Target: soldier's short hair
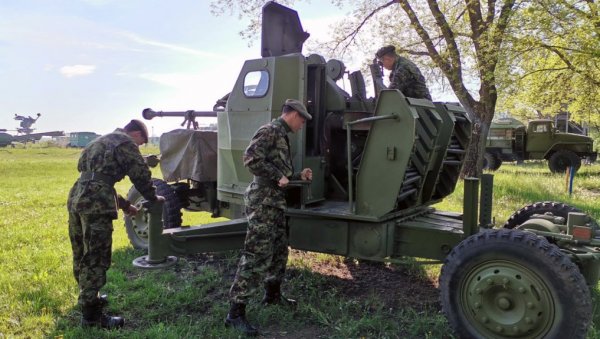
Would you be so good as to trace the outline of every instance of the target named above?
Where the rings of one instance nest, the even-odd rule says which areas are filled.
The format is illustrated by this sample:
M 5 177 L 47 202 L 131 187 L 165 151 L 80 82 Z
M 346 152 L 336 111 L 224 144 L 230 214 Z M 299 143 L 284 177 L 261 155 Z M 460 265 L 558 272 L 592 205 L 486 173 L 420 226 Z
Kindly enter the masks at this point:
M 142 121 L 136 119 L 132 119 L 124 128 L 124 132 L 129 132 L 140 131 L 144 139 L 145 143 L 148 143 L 148 132 L 146 126 Z
M 396 55 L 395 46 L 391 45 L 387 45 L 387 46 L 382 47 L 376 52 L 376 56 L 377 58 L 381 58 L 384 56 L 389 54 Z

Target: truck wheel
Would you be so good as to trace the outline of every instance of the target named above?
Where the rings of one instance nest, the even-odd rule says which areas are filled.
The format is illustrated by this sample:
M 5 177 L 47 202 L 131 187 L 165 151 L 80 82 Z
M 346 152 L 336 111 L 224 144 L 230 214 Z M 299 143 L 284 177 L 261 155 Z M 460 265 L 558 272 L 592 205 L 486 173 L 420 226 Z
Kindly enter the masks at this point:
M 556 152 L 549 158 L 548 163 L 549 168 L 552 173 L 565 173 L 568 167 L 574 167 L 576 172 L 581 166 L 581 159 L 578 155 L 571 151 L 567 150 L 560 150 Z
M 546 201 L 544 202 L 536 202 L 524 207 L 512 214 L 502 227 L 505 228 L 512 229 L 522 224 L 531 218 L 532 215 L 537 214 L 544 214 L 549 212 L 556 216 L 564 217 L 566 222 L 569 212 L 586 213 L 577 208 L 564 203 L 558 202 Z M 593 229 L 597 231 L 600 227 L 592 218 L 590 222 Z
M 483 169 L 493 171 L 497 170 L 501 165 L 502 161 L 499 157 L 492 153 L 487 152 L 484 154 Z
M 555 216 L 562 217 L 566 220 L 569 215 L 569 212 L 585 213 L 579 209 L 561 202 L 551 201 L 540 201 L 524 207 L 512 214 L 504 224 L 503 228 L 515 228 L 531 218 L 532 215 L 537 214 L 551 213 Z
M 169 184 L 162 180 L 158 179 L 151 179 L 156 188 L 156 194 L 165 197 L 165 202 L 163 208 L 163 228 L 171 228 L 180 227 L 182 223 L 181 202 L 173 189 Z M 141 210 L 136 215 L 132 216 L 125 215 L 124 217 L 127 235 L 133 247 L 137 249 L 148 249 L 148 215 Z M 143 199 L 140 193 L 132 186 L 128 193 L 128 200 L 134 205 L 138 205 Z
M 517 230 L 497 229 L 482 232 L 469 237 L 457 245 L 447 257 L 441 271 L 440 282 L 442 308 L 451 326 L 460 337 L 469 338 L 584 338 L 592 315 L 591 296 L 585 281 L 576 265 L 554 245 L 548 243 L 546 239 L 533 234 Z

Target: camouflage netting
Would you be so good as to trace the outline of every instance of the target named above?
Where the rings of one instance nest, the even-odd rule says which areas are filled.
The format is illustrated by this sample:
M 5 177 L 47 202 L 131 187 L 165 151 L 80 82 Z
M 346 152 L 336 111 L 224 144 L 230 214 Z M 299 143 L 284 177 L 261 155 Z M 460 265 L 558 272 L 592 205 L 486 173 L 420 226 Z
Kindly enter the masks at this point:
M 160 143 L 161 159 L 160 164 L 164 179 L 167 182 L 189 179 L 201 182 L 212 181 L 217 181 L 217 133 L 212 131 L 199 131 L 182 129 L 178 129 L 163 134 L 160 139 Z

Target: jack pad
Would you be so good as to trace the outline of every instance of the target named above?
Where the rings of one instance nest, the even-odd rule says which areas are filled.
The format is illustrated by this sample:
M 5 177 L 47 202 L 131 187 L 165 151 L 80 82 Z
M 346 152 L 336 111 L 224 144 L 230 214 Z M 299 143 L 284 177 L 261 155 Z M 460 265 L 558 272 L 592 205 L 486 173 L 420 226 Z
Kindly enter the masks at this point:
M 146 255 L 137 258 L 133 260 L 132 264 L 136 267 L 144 269 L 157 269 L 170 267 L 174 265 L 177 261 L 178 260 L 176 256 L 167 256 L 165 260 L 165 261 L 158 263 L 150 263 L 148 260 L 148 256 Z

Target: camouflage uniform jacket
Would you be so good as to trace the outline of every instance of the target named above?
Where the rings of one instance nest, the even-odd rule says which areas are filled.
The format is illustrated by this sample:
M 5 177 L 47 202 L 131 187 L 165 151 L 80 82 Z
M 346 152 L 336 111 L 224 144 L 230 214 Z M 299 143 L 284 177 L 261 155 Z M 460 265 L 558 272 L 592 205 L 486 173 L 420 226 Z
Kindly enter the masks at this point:
M 389 76 L 390 84 L 388 88 L 391 89 L 399 89 L 406 97 L 427 99 L 432 100 L 424 78 L 418 67 L 411 61 L 403 57 L 399 56 L 393 66 L 393 69 Z
M 281 177 L 286 176 L 291 180 L 300 178 L 300 173 L 294 173 L 292 163 L 289 141 L 287 134 L 291 131 L 288 125 L 282 118 L 279 118 L 259 128 L 253 137 L 243 156 L 243 160 L 244 164 L 254 176 L 265 178 L 272 181 L 272 184 L 268 184 L 253 182 L 246 191 L 246 206 L 255 206 L 259 204 L 267 205 L 282 209 L 286 208 L 284 189 L 280 188 L 277 184 Z
M 78 167 L 78 172 L 98 172 L 110 177 L 116 182 L 121 181 L 126 174 L 144 198 L 150 201 L 156 200 L 155 189 L 151 181 L 151 172 L 145 163 L 137 145 L 122 129 L 118 129 L 113 132 L 96 139 L 85 148 L 80 157 Z M 85 214 L 106 214 L 111 215 L 113 219 L 117 219 L 117 205 L 123 209 L 129 207 L 129 202 L 117 195 L 113 186 L 103 181 L 93 180 L 83 180 L 79 178 L 75 183 L 69 194 L 67 205 L 69 212 Z

